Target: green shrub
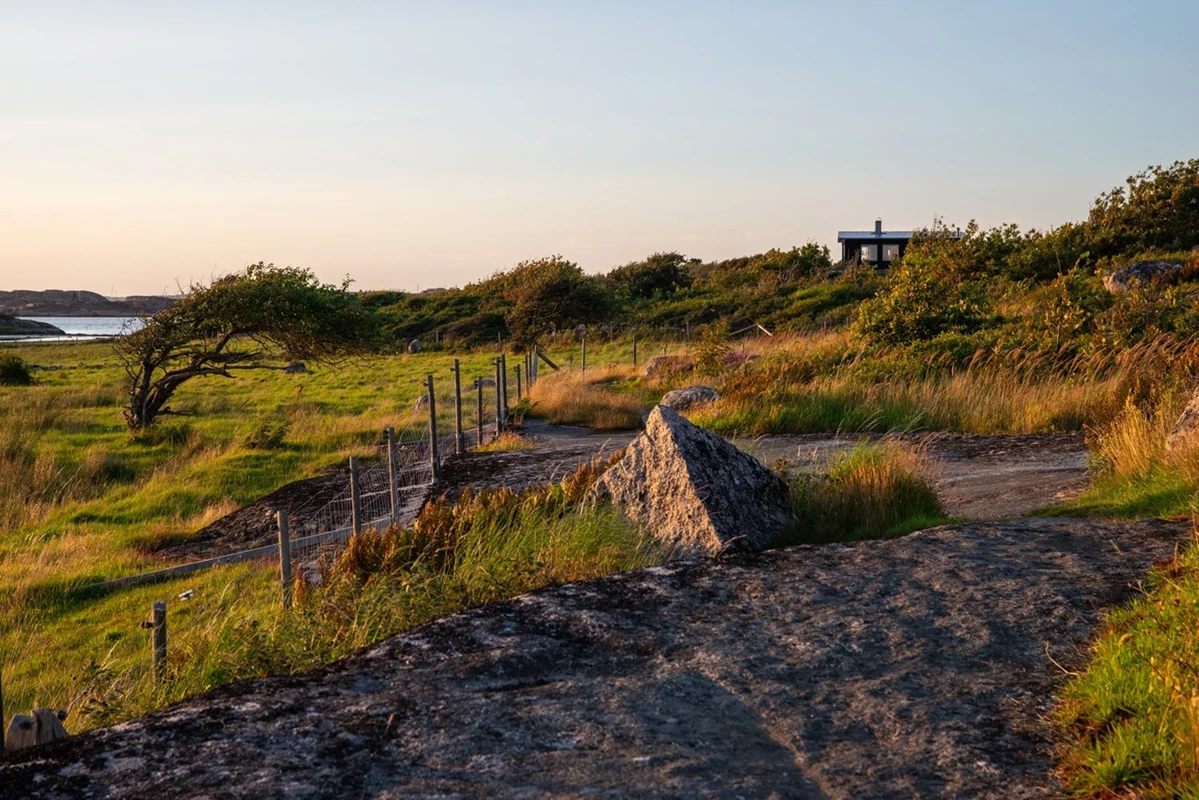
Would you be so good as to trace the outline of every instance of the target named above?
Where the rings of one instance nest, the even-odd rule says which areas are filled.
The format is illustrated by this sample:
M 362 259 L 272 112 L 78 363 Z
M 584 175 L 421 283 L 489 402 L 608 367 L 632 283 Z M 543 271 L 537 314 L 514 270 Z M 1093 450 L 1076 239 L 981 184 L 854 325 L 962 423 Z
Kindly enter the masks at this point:
M 31 371 L 28 364 L 19 356 L 12 354 L 0 355 L 0 385 L 13 386 L 27 386 L 33 383 Z
M 274 423 L 268 420 L 262 420 L 245 436 L 243 443 L 247 448 L 257 450 L 271 450 L 281 448 L 288 430 L 287 424 L 282 422 Z
M 861 303 L 857 323 L 858 331 L 870 339 L 887 344 L 899 344 L 928 339 L 950 331 L 968 332 L 977 328 L 983 321 L 986 308 L 982 286 L 976 283 L 961 282 L 949 271 L 941 269 L 936 261 L 906 258 L 891 275 L 884 291 L 874 298 Z

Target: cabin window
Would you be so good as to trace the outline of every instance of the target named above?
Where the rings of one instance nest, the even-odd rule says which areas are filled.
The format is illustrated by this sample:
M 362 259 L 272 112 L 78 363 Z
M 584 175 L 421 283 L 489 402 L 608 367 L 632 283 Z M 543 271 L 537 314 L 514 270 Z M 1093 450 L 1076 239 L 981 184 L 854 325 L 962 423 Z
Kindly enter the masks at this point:
M 861 260 L 864 262 L 878 262 L 878 245 L 862 245 L 861 250 Z
M 900 248 L 898 244 L 888 244 L 883 246 L 883 255 L 882 260 L 885 262 L 898 261 Z

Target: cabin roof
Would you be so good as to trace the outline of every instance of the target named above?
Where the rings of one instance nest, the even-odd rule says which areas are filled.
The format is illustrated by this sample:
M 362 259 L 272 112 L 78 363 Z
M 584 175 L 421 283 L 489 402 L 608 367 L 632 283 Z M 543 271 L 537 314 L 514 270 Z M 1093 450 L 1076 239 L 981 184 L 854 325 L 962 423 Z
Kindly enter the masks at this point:
M 838 241 L 862 239 L 911 239 L 913 235 L 913 231 L 885 231 L 877 232 L 873 230 L 865 231 L 838 231 Z

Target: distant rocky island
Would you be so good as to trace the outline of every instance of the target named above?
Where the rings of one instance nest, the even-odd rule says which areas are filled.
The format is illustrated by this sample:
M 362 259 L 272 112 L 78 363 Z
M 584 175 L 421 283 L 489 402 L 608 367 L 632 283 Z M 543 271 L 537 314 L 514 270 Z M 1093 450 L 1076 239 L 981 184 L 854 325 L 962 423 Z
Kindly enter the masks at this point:
M 47 323 L 24 319 L 18 319 L 11 316 L 0 314 L 0 336 L 49 336 L 64 335 L 64 331 L 53 325 Z
M 97 293 L 86 291 L 58 290 L 22 290 L 6 291 L 0 290 L 0 315 L 30 317 L 128 317 L 153 314 L 168 307 L 174 302 L 173 298 L 161 296 L 133 296 L 121 298 L 107 298 Z

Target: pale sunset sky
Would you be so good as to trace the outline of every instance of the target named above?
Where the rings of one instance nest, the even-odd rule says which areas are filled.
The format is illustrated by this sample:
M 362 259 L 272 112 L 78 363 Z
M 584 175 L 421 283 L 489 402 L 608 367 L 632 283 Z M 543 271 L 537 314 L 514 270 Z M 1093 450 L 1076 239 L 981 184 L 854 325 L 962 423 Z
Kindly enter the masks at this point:
M 330 282 L 350 273 L 357 288 L 413 289 L 462 284 L 529 258 L 561 252 L 593 273 L 667 249 L 710 260 L 817 241 L 834 247 L 837 229 L 923 226 L 934 220 L 1043 227 L 1084 216 L 1094 196 L 1148 165 L 1199 156 L 1199 4 L 1192 2 L 302 2 L 0 2 L 0 289 L 71 288 L 120 295 L 163 292 L 262 260 L 310 268 Z

